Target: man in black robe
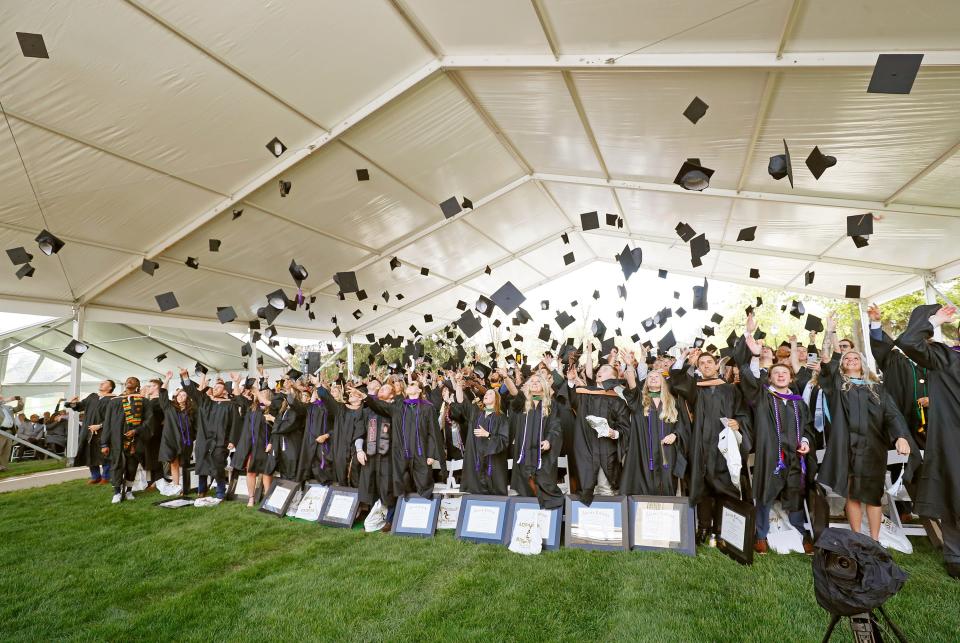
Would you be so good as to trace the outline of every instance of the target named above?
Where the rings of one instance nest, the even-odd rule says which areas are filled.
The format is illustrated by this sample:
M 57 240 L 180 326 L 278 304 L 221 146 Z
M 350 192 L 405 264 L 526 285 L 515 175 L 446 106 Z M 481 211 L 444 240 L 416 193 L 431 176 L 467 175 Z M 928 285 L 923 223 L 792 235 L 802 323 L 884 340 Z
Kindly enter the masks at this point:
M 238 408 L 227 392 L 223 381 L 218 379 L 210 389 L 206 388 L 206 374 L 202 376 L 200 389 L 190 378 L 187 370 L 181 370 L 181 383 L 197 407 L 197 432 L 194 444 L 194 455 L 195 469 L 199 482 L 198 492 L 202 495 L 206 493 L 207 477 L 215 478 L 217 486 L 216 498 L 224 499 L 226 491 L 226 468 L 228 449 L 233 447 L 229 444 L 240 418 Z M 234 383 L 235 390 L 239 390 L 239 378 Z
M 91 476 L 89 484 L 109 484 L 110 478 L 110 467 L 109 460 L 102 457 L 100 447 L 99 432 L 102 427 L 104 412 L 108 403 L 113 397 L 113 392 L 116 386 L 114 381 L 108 379 L 100 382 L 97 392 L 91 393 L 82 400 L 76 397 L 67 402 L 65 407 L 75 412 L 83 413 L 79 434 L 78 449 L 74 462 L 74 466 L 88 466 Z
M 364 435 L 358 446 L 356 456 L 360 465 L 359 484 L 359 501 L 371 507 L 378 501 L 387 509 L 386 524 L 381 530 L 389 533 L 394 513 L 397 499 L 393 486 L 391 443 L 391 415 L 382 415 L 365 406 L 362 416 Z M 390 384 L 383 384 L 376 393 L 378 399 L 385 403 L 392 403 L 395 392 Z
M 100 440 L 102 456 L 109 457 L 111 466 L 111 482 L 114 488 L 113 505 L 124 500 L 133 500 L 132 486 L 135 479 L 138 466 L 143 462 L 150 434 L 149 406 L 140 392 L 140 380 L 134 376 L 126 379 L 123 393 L 107 403 Z
M 332 442 L 331 449 L 333 456 L 334 476 L 336 484 L 342 486 L 357 487 L 359 482 L 359 464 L 356 458 L 355 440 L 364 437 L 363 412 L 364 393 L 352 388 L 345 390 L 347 401 L 343 403 L 337 401 L 324 386 L 318 386 L 317 393 L 324 405 L 329 409 L 333 420 Z
M 919 474 L 914 502 L 915 511 L 922 516 L 940 519 L 944 543 L 943 552 L 947 572 L 954 578 L 960 578 L 960 354 L 957 347 L 948 347 L 943 343 L 932 341 L 934 329 L 956 319 L 956 308 L 932 304 L 918 307 L 912 312 L 907 328 L 896 340 L 897 345 L 920 366 L 927 369 L 930 399 L 924 462 Z

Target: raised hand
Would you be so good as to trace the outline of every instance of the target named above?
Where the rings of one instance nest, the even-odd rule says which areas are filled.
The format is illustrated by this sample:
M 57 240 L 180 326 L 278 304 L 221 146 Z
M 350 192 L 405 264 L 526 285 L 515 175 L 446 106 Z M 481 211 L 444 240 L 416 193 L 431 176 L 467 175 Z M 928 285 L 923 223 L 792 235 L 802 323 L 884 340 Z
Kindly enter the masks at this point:
M 957 312 L 957 308 L 953 306 L 943 306 L 931 318 L 932 323 L 936 326 L 951 322 L 955 319 Z
M 753 313 L 747 314 L 746 327 L 746 335 L 752 335 L 756 330 L 758 325 L 754 316 Z
M 879 309 L 876 304 L 870 304 L 867 309 L 869 319 L 873 322 L 877 322 L 881 321 L 881 314 Z

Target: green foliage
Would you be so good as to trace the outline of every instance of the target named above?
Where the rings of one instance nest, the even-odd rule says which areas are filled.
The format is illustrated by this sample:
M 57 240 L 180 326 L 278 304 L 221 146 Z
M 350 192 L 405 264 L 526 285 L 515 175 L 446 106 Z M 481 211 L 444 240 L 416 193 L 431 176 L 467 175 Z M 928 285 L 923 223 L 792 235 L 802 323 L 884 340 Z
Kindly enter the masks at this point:
M 73 483 L 0 495 L 0 554 L 4 563 L 0 617 L 5 642 L 60 640 L 241 641 L 383 640 L 396 641 L 819 641 L 830 618 L 815 602 L 809 558 L 799 554 L 759 556 L 752 567 L 740 566 L 712 548 L 702 547 L 695 558 L 669 553 L 561 550 L 524 558 L 501 547 L 460 542 L 448 530 L 429 540 L 332 528 L 273 517 L 230 501 L 213 508 L 159 509 L 157 493 L 137 494 L 137 500 L 110 506 L 110 489 Z M 960 624 L 960 585 L 945 574 L 940 557 L 924 540 L 914 539 L 915 555 L 892 554 L 911 576 L 902 590 L 885 605 L 911 641 L 955 641 Z M 849 631 L 840 631 L 833 640 L 848 640 Z

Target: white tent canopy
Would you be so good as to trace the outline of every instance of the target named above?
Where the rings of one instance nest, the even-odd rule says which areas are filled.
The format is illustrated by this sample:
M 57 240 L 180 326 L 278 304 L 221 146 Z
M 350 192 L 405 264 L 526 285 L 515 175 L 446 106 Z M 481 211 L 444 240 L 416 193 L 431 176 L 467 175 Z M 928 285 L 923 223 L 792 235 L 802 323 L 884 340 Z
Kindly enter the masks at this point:
M 0 286 L 3 309 L 63 316 L 82 306 L 91 339 L 99 321 L 127 324 L 137 334 L 153 324 L 195 330 L 243 332 L 246 323 L 218 324 L 216 307 L 234 306 L 242 321 L 254 318 L 269 291 L 295 288 L 286 268 L 293 258 L 309 269 L 303 293 L 317 296 L 315 322 L 302 310 L 282 314 L 276 326 L 288 336 L 327 336 L 335 314 L 344 334 L 403 332 L 432 313 L 436 327 L 457 319 L 456 302 L 489 294 L 507 280 L 527 290 L 599 260 L 608 261 L 626 244 L 644 248 L 644 268 L 842 298 L 847 284 L 861 284 L 863 298 L 883 300 L 960 273 L 960 192 L 960 2 L 931 0 L 906 6 L 901 0 L 718 0 L 714 2 L 643 0 L 382 0 L 269 2 L 141 0 L 9 0 L 0 5 L 0 21 L 9 31 L 0 41 L 0 95 L 17 147 L 5 123 L 0 131 L 0 235 L 4 248 L 24 246 L 37 256 L 34 277 L 17 281 L 9 265 Z M 923 65 L 909 96 L 866 93 L 873 65 L 881 52 L 923 52 Z M 704 193 L 686 192 L 672 182 L 688 156 L 717 171 Z M 698 269 L 672 228 L 682 220 L 707 236 L 713 249 Z M 879 215 L 869 246 L 858 250 L 846 236 L 845 216 L 866 212 Z M 793 150 L 797 185 L 769 178 L 766 159 L 781 152 L 784 138 Z M 50 60 L 23 58 L 13 31 L 43 34 Z M 369 298 L 338 300 L 334 272 L 354 270 Z M 624 227 L 581 232 L 578 214 L 594 210 L 623 217 Z M 816 182 L 802 162 L 815 144 L 840 160 Z M 68 244 L 54 259 L 38 254 L 34 237 L 46 227 Z M 472 199 L 473 209 L 445 219 L 437 205 L 453 195 Z M 711 107 L 696 126 L 681 115 L 696 95 Z M 181 307 L 161 315 L 154 296 L 173 290 Z M 758 225 L 755 243 L 736 242 L 739 228 Z M 289 148 L 277 159 L 263 147 L 276 136 Z M 144 257 L 161 265 L 153 278 L 139 269 Z M 280 198 L 279 179 L 293 182 L 289 197 Z M 222 240 L 220 252 L 208 251 L 208 239 Z M 804 288 L 805 272 L 816 271 L 815 284 Z M 183 264 L 188 256 L 200 259 L 197 271 Z M 369 169 L 370 181 L 357 181 L 359 168 Z M 759 268 L 761 280 L 748 280 L 748 269 Z M 562 256 L 572 250 L 577 260 L 567 267 Z

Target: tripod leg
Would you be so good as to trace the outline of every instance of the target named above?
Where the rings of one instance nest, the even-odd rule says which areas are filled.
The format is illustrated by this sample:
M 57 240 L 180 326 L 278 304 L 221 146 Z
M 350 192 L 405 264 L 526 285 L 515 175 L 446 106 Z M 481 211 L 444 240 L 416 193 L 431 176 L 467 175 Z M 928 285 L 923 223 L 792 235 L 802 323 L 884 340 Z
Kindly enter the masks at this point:
M 822 638 L 822 643 L 828 643 L 831 636 L 835 628 L 841 617 L 838 615 L 834 614 L 829 624 L 823 639 Z
M 903 633 L 892 620 L 882 606 L 877 608 L 883 617 L 884 620 L 893 632 L 894 634 L 901 643 L 906 643 L 906 638 Z

